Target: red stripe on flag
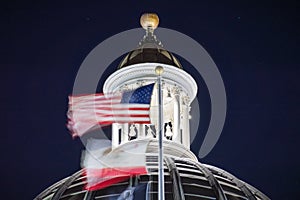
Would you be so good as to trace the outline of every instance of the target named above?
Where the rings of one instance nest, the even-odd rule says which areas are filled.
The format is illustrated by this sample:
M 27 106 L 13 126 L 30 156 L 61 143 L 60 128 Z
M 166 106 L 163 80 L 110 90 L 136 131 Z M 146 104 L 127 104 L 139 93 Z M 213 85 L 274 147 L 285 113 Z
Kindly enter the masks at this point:
M 140 110 L 145 111 L 150 110 L 150 107 L 144 108 L 146 107 L 135 107 L 130 108 L 122 107 L 124 108 L 120 107 L 115 107 L 99 106 L 95 106 L 91 108 L 95 110 L 95 112 L 98 110 L 114 111 L 131 110 L 131 111 Z M 80 107 L 83 108 L 84 108 L 84 106 Z M 120 105 L 122 104 L 117 104 Z M 88 108 L 90 108 L 89 106 Z
M 85 185 L 84 189 L 89 191 L 93 191 L 105 188 L 117 183 L 119 183 L 123 181 L 125 181 L 125 180 L 130 178 L 130 176 L 124 176 L 122 177 L 118 177 L 107 180 L 100 183 L 92 186 L 88 186 L 88 184 Z
M 103 93 L 92 93 L 94 94 L 86 93 L 82 93 L 84 94 L 73 95 L 75 94 L 69 95 L 69 98 L 75 97 L 75 98 L 79 97 L 88 96 L 95 96 L 96 97 L 101 96 L 105 97 L 106 96 L 111 96 L 116 94 L 114 93 L 108 93 L 104 95 Z
M 98 116 L 105 117 L 129 117 L 127 118 L 133 117 L 131 118 L 138 117 L 142 117 L 149 118 L 149 113 L 148 115 L 146 114 L 147 115 L 143 114 L 110 114 L 104 115 L 106 114 L 102 114 Z
M 113 123 L 129 123 L 144 124 L 151 124 L 151 121 L 137 121 L 133 120 L 123 121 L 120 120 L 120 121 L 115 120 L 117 121 L 102 121 L 97 123 L 100 125 L 111 125 Z
M 127 179 L 131 176 L 137 175 L 148 174 L 147 170 L 145 166 L 141 166 L 137 167 L 125 167 L 113 168 L 93 169 L 84 169 L 84 175 L 86 175 L 87 181 L 85 188 L 86 189 L 90 191 L 96 190 L 111 186 L 111 185 L 116 183 L 121 182 Z M 89 179 L 91 180 L 93 181 L 89 181 Z
M 150 107 L 144 108 L 146 107 L 130 107 L 132 108 L 124 107 L 115 107 L 99 106 L 95 106 L 95 108 L 93 109 L 98 110 L 104 110 L 111 111 L 126 110 L 141 110 L 145 111 L 150 110 Z M 121 104 L 116 104 L 119 105 L 123 105 Z

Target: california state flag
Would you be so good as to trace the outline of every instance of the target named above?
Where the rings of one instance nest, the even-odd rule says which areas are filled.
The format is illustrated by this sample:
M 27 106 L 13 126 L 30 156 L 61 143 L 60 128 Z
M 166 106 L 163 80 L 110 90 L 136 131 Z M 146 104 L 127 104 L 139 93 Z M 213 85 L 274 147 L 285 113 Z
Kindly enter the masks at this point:
M 111 150 L 111 143 L 109 140 L 89 139 L 88 144 L 87 142 L 86 150 L 83 154 L 82 161 L 82 165 L 87 179 L 87 183 L 84 188 L 91 191 L 104 188 L 127 179 L 131 176 L 138 175 L 147 174 L 146 161 L 146 151 L 149 141 L 137 141 L 133 143 L 126 143 L 120 146 L 113 150 Z

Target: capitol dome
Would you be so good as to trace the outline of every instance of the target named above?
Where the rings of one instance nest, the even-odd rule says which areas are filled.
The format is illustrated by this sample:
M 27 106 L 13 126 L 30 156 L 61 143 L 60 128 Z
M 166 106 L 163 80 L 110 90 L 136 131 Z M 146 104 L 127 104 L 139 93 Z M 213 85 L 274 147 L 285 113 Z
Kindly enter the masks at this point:
M 161 42 L 157 40 L 153 33 L 158 24 L 158 17 L 154 14 L 142 15 L 141 25 L 146 30 L 146 34 L 140 43 L 138 48 L 128 53 L 122 61 L 116 71 L 108 77 L 103 86 L 103 93 L 124 92 L 155 82 L 157 77 L 153 71 L 158 65 L 164 70 L 162 87 L 163 95 L 163 117 L 162 121 L 164 125 L 163 131 L 163 140 L 158 140 L 156 128 L 157 124 L 112 123 L 112 150 L 145 141 L 149 144 L 146 149 L 146 166 L 148 173 L 144 175 L 135 175 L 127 179 L 104 188 L 91 191 L 86 190 L 84 186 L 87 182 L 86 174 L 81 170 L 58 182 L 48 188 L 37 196 L 36 200 L 117 200 L 158 200 L 159 168 L 158 160 L 159 141 L 163 141 L 163 159 L 164 195 L 166 200 L 268 200 L 269 198 L 255 188 L 231 174 L 219 168 L 199 162 L 196 156 L 190 150 L 190 129 L 189 125 L 191 104 L 197 93 L 197 85 L 192 76 L 183 70 L 178 60 L 169 52 L 163 49 Z M 151 122 L 157 121 L 158 111 L 157 93 L 153 92 L 150 111 Z
M 165 191 L 165 200 L 210 200 L 214 199 L 223 200 L 268 200 L 269 198 L 252 186 L 240 180 L 231 174 L 219 168 L 198 162 L 196 158 L 192 152 L 177 143 L 169 141 L 164 141 L 165 150 L 164 163 Z M 147 149 L 146 156 L 146 160 L 147 168 L 149 173 L 146 175 L 135 176 L 125 181 L 115 184 L 103 189 L 91 192 L 83 189 L 86 182 L 86 178 L 82 170 L 77 172 L 53 185 L 36 197 L 36 200 L 79 200 L 83 199 L 87 200 L 96 199 L 103 200 L 120 199 L 157 200 L 158 190 L 157 192 L 158 176 L 158 165 L 157 153 L 158 145 L 157 140 L 151 140 Z

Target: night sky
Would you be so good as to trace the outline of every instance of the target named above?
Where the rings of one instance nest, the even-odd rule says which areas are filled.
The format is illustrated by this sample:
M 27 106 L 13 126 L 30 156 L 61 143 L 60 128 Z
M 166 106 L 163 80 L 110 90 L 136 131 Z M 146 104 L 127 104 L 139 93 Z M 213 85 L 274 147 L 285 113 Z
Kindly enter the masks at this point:
M 194 3 L 185 0 L 172 2 L 150 1 L 67 1 L 57 3 L 50 1 L 1 1 L 0 61 L 1 105 L 1 199 L 32 199 L 42 191 L 57 181 L 77 171 L 80 167 L 80 157 L 83 146 L 79 139 L 72 139 L 65 126 L 66 121 L 67 97 L 72 91 L 76 74 L 83 60 L 94 47 L 110 36 L 129 29 L 140 27 L 139 22 L 140 15 L 145 12 L 157 12 L 160 18 L 160 26 L 181 32 L 193 38 L 203 46 L 214 60 L 222 76 L 226 89 L 228 105 L 226 122 L 221 136 L 213 151 L 200 162 L 218 166 L 254 186 L 273 199 L 293 199 L 300 195 L 300 166 L 299 153 L 300 129 L 299 38 L 299 4 L 291 1 L 222 1 L 218 3 L 206 2 Z M 209 122 L 209 102 L 205 85 L 199 78 L 199 95 L 201 110 L 201 120 L 199 135 L 192 145 L 192 150 L 197 153 Z M 116 64 L 109 71 L 114 71 Z

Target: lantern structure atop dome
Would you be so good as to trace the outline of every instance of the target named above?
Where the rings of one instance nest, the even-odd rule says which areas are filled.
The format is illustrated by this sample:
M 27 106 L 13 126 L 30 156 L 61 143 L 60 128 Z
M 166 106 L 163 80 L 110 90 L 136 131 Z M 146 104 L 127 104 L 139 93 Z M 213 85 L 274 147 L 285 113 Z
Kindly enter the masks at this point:
M 128 53 L 121 62 L 117 71 L 110 75 L 105 82 L 103 88 L 104 93 L 114 93 L 118 92 L 122 93 L 128 90 L 133 90 L 139 87 L 156 82 L 157 75 L 154 69 L 159 65 L 164 71 L 162 78 L 163 105 L 164 109 L 163 114 L 164 132 L 164 139 L 174 143 L 183 145 L 188 150 L 190 147 L 189 114 L 191 101 L 196 97 L 197 91 L 197 85 L 192 76 L 183 70 L 181 65 L 176 57 L 162 47 L 162 43 L 158 40 L 154 34 L 154 30 L 158 27 L 159 17 L 155 14 L 151 13 L 142 15 L 140 21 L 142 26 L 147 32 L 136 49 Z M 123 124 L 113 123 L 112 140 L 113 148 L 133 140 L 130 138 L 139 139 L 151 138 L 156 139 L 157 131 L 158 106 L 156 89 L 153 91 L 150 110 L 151 124 Z M 133 134 L 133 131 L 137 137 L 130 137 L 129 134 Z

